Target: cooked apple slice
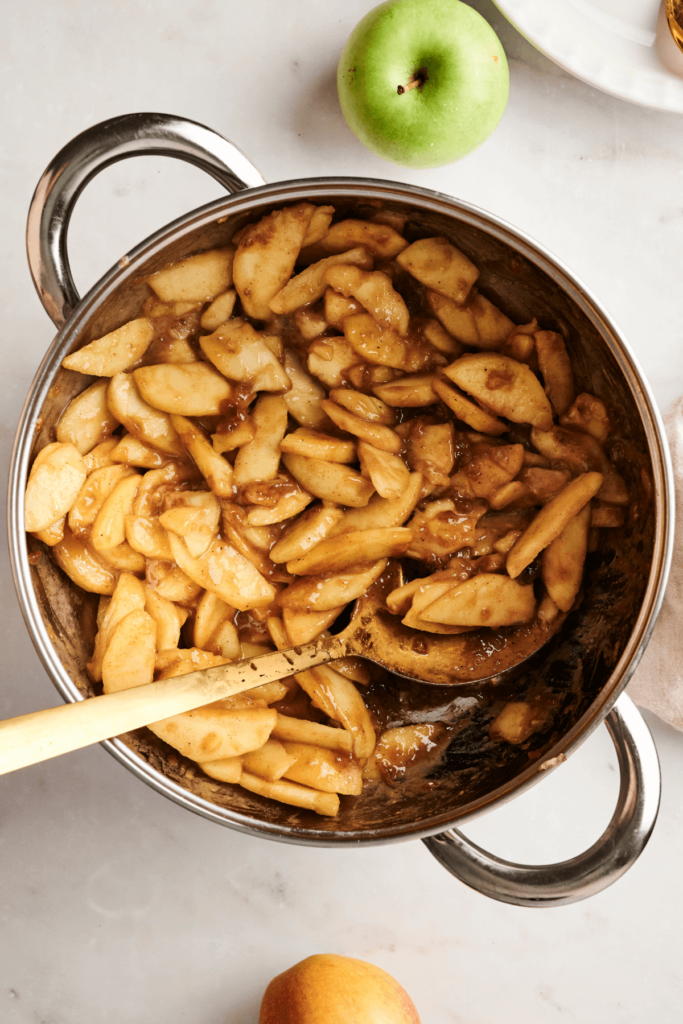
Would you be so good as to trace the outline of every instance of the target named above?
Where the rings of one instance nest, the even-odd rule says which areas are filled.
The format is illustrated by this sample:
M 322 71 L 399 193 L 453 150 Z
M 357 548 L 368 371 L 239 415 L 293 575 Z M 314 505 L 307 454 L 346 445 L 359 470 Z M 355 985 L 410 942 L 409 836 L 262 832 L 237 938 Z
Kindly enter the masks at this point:
M 240 660 L 243 656 L 238 630 L 233 622 L 226 618 L 217 628 L 208 642 L 207 648 L 231 661 Z M 284 688 L 281 696 L 286 695 L 286 688 Z M 281 699 L 280 695 L 273 699 Z
M 397 262 L 414 277 L 428 288 L 448 298 L 461 305 L 465 302 L 471 289 L 479 275 L 479 271 L 466 255 L 441 236 L 417 240 L 397 256 Z
M 559 608 L 548 594 L 546 593 L 541 600 L 538 606 L 536 616 L 539 623 L 547 626 L 554 622 L 560 612 Z
M 158 521 L 163 528 L 176 534 L 184 540 L 192 558 L 200 558 L 206 551 L 217 535 L 220 519 L 220 505 L 214 495 L 209 492 L 182 492 L 182 503 L 162 513 Z
M 270 551 L 270 557 L 272 561 L 279 564 L 299 558 L 326 538 L 333 528 L 343 517 L 343 512 L 340 508 L 323 505 L 318 505 L 304 513 L 286 527 L 276 543 Z
M 307 363 L 310 373 L 317 377 L 329 388 L 337 388 L 343 383 L 345 374 L 348 369 L 361 361 L 361 357 L 344 337 L 335 336 L 317 339 L 309 346 Z M 325 397 L 323 392 L 320 397 Z
M 315 208 L 303 242 L 303 246 L 309 246 L 321 240 L 328 232 L 331 221 L 334 215 L 335 210 L 333 206 L 329 205 Z
M 330 227 L 323 239 L 316 246 L 301 253 L 301 262 L 309 262 L 319 258 L 318 254 L 335 253 L 342 253 L 356 246 L 361 246 L 378 259 L 393 260 L 408 244 L 405 239 L 389 225 L 350 218 L 338 222 Z
M 107 377 L 111 377 L 120 372 L 132 368 L 145 353 L 154 336 L 154 329 L 148 318 L 140 318 L 131 321 L 114 331 L 90 343 L 65 358 L 61 363 L 65 368 L 89 375 Z
M 255 433 L 255 427 L 251 416 L 244 413 L 230 420 L 227 424 L 223 421 L 219 426 L 219 431 L 211 436 L 213 447 L 218 454 L 223 454 L 228 451 L 232 451 L 253 440 Z
M 339 722 L 353 735 L 353 753 L 361 760 L 370 756 L 376 744 L 376 735 L 371 715 L 355 685 L 330 666 L 325 665 L 297 674 L 297 680 L 311 698 L 314 706 L 319 707 L 332 719 Z
M 224 376 L 232 381 L 250 383 L 255 391 L 286 391 L 292 385 L 283 367 L 263 336 L 256 331 L 253 326 L 239 317 L 235 317 L 222 324 L 211 334 L 200 338 L 200 345 L 205 355 Z
M 158 680 L 169 679 L 196 671 L 219 666 L 227 663 L 226 658 L 196 648 L 190 648 L 163 650 L 159 650 L 156 659 L 156 672 Z M 212 706 L 224 706 L 224 701 L 214 703 Z M 238 695 L 239 700 L 243 695 Z
M 167 414 L 151 407 L 141 397 L 132 374 L 120 373 L 112 378 L 107 389 L 107 403 L 114 417 L 119 420 L 132 435 L 162 452 L 172 456 L 185 458 L 184 449 L 171 425 Z
M 581 585 L 588 541 L 588 534 L 591 524 L 591 506 L 588 502 L 578 514 L 568 521 L 561 533 L 544 549 L 542 556 L 542 575 L 549 596 L 562 611 L 567 612 L 571 609 Z
M 328 462 L 290 453 L 283 453 L 282 458 L 288 470 L 306 491 L 324 500 L 340 505 L 355 507 L 365 507 L 374 491 L 374 486 L 358 472 L 342 464 Z
M 405 778 L 406 769 L 413 768 L 426 761 L 436 762 L 449 740 L 449 735 L 443 723 L 438 722 L 396 727 L 382 732 L 372 756 L 363 769 L 363 778 L 377 781 L 384 780 L 394 781 Z
M 118 575 L 82 540 L 74 536 L 67 527 L 62 541 L 52 548 L 57 563 L 76 585 L 89 592 L 105 595 L 113 595 Z
M 205 362 L 186 364 L 161 364 L 139 368 L 133 372 L 135 382 L 144 401 L 155 409 L 184 416 L 207 416 L 220 414 L 225 403 L 231 398 L 232 388 L 222 375 Z
M 395 330 L 381 326 L 368 312 L 347 317 L 344 321 L 344 335 L 347 342 L 361 360 L 374 364 L 407 370 L 417 370 L 423 367 L 410 365 L 411 360 L 420 352 L 407 343 Z
M 318 430 L 324 430 L 329 425 L 329 421 L 319 406 L 320 399 L 325 397 L 325 390 L 303 370 L 298 358 L 291 350 L 287 349 L 284 356 L 284 367 L 291 384 L 291 390 L 285 393 L 284 398 L 288 411 L 296 421 L 305 427 Z
M 244 770 L 254 775 L 272 782 L 281 778 L 285 773 L 297 760 L 297 753 L 287 751 L 282 743 L 272 737 L 272 733 L 270 737 L 262 747 L 243 755 L 242 762 Z
M 129 613 L 118 622 L 107 645 L 102 662 L 102 684 L 105 693 L 112 693 L 153 682 L 156 647 L 156 621 L 145 611 L 137 610 Z
M 145 557 L 134 549 L 125 540 L 120 544 L 104 550 L 98 551 L 98 554 L 103 561 L 114 569 L 120 571 L 125 571 L 142 575 L 146 572 L 146 562 Z
M 198 762 L 221 760 L 240 755 L 263 746 L 275 724 L 277 711 L 267 708 L 256 708 L 237 710 L 229 710 L 208 706 L 148 725 L 152 732 L 186 757 Z
M 339 809 L 339 795 L 331 793 L 323 793 L 290 781 L 282 779 L 272 782 L 242 770 L 239 784 L 243 788 L 260 796 L 293 806 L 312 811 L 323 816 L 336 816 Z
M 590 526 L 596 528 L 618 528 L 624 526 L 625 522 L 624 507 L 610 504 L 597 500 L 592 508 Z
M 484 350 L 499 350 L 515 326 L 513 321 L 474 288 L 463 306 L 434 291 L 427 291 L 427 301 L 432 311 L 449 334 L 462 344 Z
M 407 553 L 409 557 L 433 563 L 434 556 L 445 557 L 466 546 L 472 546 L 475 542 L 477 523 L 487 509 L 486 503 L 472 499 L 468 511 L 457 511 L 453 500 L 444 498 L 428 502 L 423 510 L 418 510 L 410 521 L 409 526 L 415 536 Z
M 228 289 L 232 283 L 232 268 L 235 252 L 234 246 L 230 245 L 224 247 L 193 255 L 168 266 L 148 277 L 147 281 L 162 302 L 179 302 L 202 303 L 212 299 Z
M 360 767 L 351 757 L 340 752 L 308 744 L 287 741 L 282 745 L 286 755 L 293 759 L 282 774 L 285 778 L 324 792 L 352 795 L 359 795 L 362 791 L 362 779 Z
M 540 383 L 528 366 L 506 356 L 495 353 L 466 354 L 444 369 L 445 375 L 464 391 L 473 396 L 486 409 L 515 423 L 528 423 L 543 430 L 551 430 L 553 418 L 551 405 Z
M 567 352 L 564 340 L 560 334 L 552 331 L 537 331 L 534 336 L 539 366 L 544 382 L 546 393 L 558 415 L 565 414 L 574 401 L 576 395 L 570 358 Z
M 353 737 L 353 753 L 361 760 L 370 756 L 375 746 L 376 736 L 372 718 L 358 690 L 351 681 L 329 666 L 323 666 L 296 675 L 296 680 L 309 696 L 314 706 L 321 709 L 329 718 L 340 723 Z M 270 617 L 268 621 L 273 641 L 279 650 L 288 648 L 290 643 L 281 627 L 281 620 Z M 322 747 L 330 744 L 318 741 Z
M 97 469 L 112 465 L 115 461 L 110 457 L 120 442 L 118 437 L 114 437 L 100 443 L 93 448 L 84 458 L 84 463 L 88 474 Z
M 203 588 L 195 582 L 174 563 L 165 560 L 147 559 L 146 568 L 146 579 L 149 585 L 155 588 L 158 595 L 169 601 L 181 603 L 186 602 L 192 602 L 201 592 Z
M 472 627 L 434 622 L 428 620 L 423 617 L 424 610 L 452 589 L 458 581 L 451 578 L 437 582 L 432 582 L 431 576 L 423 580 L 417 581 L 419 585 L 413 591 L 410 607 L 402 619 L 402 624 L 415 629 L 438 634 L 452 635 L 469 631 Z
M 379 449 L 361 440 L 358 445 L 358 454 L 362 473 L 370 479 L 377 492 L 382 498 L 391 499 L 399 499 L 410 483 L 410 471 L 398 455 Z
M 310 307 L 303 307 L 296 310 L 294 317 L 294 322 L 299 333 L 305 342 L 310 342 L 327 331 L 330 325 L 327 322 L 322 314 L 315 309 Z
M 441 323 L 436 318 L 412 318 L 410 328 L 410 336 L 420 343 L 426 342 L 451 360 L 463 353 L 463 346 L 445 330 Z
M 422 473 L 412 473 L 407 486 L 401 497 L 394 499 L 385 499 L 375 493 L 366 506 L 345 511 L 343 517 L 331 528 L 330 537 L 355 530 L 366 530 L 387 527 L 401 526 L 408 520 L 420 498 L 423 485 Z
M 394 330 L 403 337 L 407 334 L 409 323 L 409 312 L 404 300 L 394 288 L 391 278 L 383 272 L 363 270 L 356 266 L 334 266 L 327 269 L 324 275 L 325 283 L 346 297 L 356 299 L 381 327 Z
M 562 426 L 571 427 L 589 434 L 601 444 L 604 444 L 612 428 L 605 404 L 601 399 L 586 393 L 582 393 L 576 397 L 574 402 L 564 415 L 560 416 L 559 422 Z
M 200 320 L 200 324 L 203 329 L 207 331 L 213 332 L 231 318 L 238 293 L 233 288 L 216 297 L 216 298 L 207 308 L 202 315 Z
M 304 720 L 296 719 L 278 714 L 276 725 L 271 736 L 282 741 L 301 743 L 308 743 L 328 749 L 350 752 L 352 747 L 352 738 L 349 732 L 343 729 L 335 728 Z
M 273 298 L 269 304 L 272 311 L 278 314 L 291 313 L 303 306 L 313 303 L 322 298 L 329 282 L 325 280 L 328 270 L 339 265 L 345 265 L 371 271 L 373 264 L 372 258 L 364 248 L 358 247 L 340 254 L 327 257 L 309 266 L 298 275 L 290 279 L 287 283 Z
M 147 586 L 145 590 L 145 611 L 155 620 L 157 629 L 156 638 L 156 650 L 168 650 L 177 648 L 180 638 L 180 631 L 188 612 L 179 608 L 173 603 L 159 596 L 154 589 Z
M 137 468 L 152 469 L 161 468 L 169 463 L 170 457 L 156 450 L 138 438 L 126 433 L 121 439 L 115 438 L 115 446 L 110 453 L 111 463 L 133 466 Z
M 434 374 L 422 375 L 417 374 L 400 378 L 396 380 L 374 386 L 372 390 L 377 397 L 389 406 L 399 408 L 411 408 L 427 406 L 435 403 L 436 397 L 432 386 L 435 380 Z
M 410 530 L 402 527 L 396 527 L 346 533 L 338 537 L 328 538 L 320 542 L 300 557 L 287 562 L 287 571 L 294 574 L 307 576 L 344 570 L 350 566 L 375 562 L 379 560 L 400 555 L 410 546 L 413 534 Z
M 199 586 L 214 593 L 228 604 L 242 611 L 265 606 L 273 602 L 276 594 L 275 588 L 267 582 L 251 562 L 233 547 L 221 540 L 214 540 L 205 554 L 199 558 L 193 558 L 183 540 L 169 532 L 169 540 L 175 560 L 180 568 Z
M 553 498 L 544 506 L 509 552 L 506 565 L 507 573 L 515 579 L 532 560 L 557 537 L 561 534 L 567 524 L 596 494 L 600 490 L 603 480 L 602 474 L 595 472 L 587 472 L 571 481 Z
M 335 402 L 323 399 L 320 404 L 322 409 L 339 429 L 357 436 L 361 440 L 367 442 L 376 448 L 396 454 L 401 450 L 402 445 L 401 440 L 394 430 L 382 424 L 369 422 L 342 407 Z
M 125 517 L 131 513 L 133 501 L 137 492 L 141 479 L 139 474 L 134 473 L 129 476 L 125 476 L 118 482 L 102 504 L 93 523 L 92 531 L 90 540 L 93 547 L 99 552 L 123 544 L 126 538 L 126 528 Z
M 86 479 L 86 470 L 83 457 L 76 447 L 70 443 L 56 442 L 45 447 L 34 461 L 28 480 L 25 497 L 25 529 L 30 532 L 37 532 L 48 529 L 69 512 L 76 500 Z
M 603 477 L 603 484 L 598 496 L 601 500 L 620 505 L 628 505 L 629 496 L 624 479 L 616 470 L 598 440 L 589 433 L 585 433 L 572 429 L 555 426 L 550 431 L 532 429 L 531 441 L 542 455 L 561 468 L 568 467 L 574 474 L 589 471 L 599 471 Z
M 117 626 L 122 619 L 132 612 L 145 610 L 146 597 L 144 584 L 134 575 L 129 572 L 121 572 L 111 599 L 98 616 L 98 628 L 92 660 L 87 667 L 93 681 L 102 681 L 102 660 L 108 645 Z
M 281 442 L 281 451 L 320 459 L 324 461 L 346 464 L 355 462 L 357 457 L 356 446 L 353 441 L 346 440 L 328 435 L 302 427 L 286 435 Z
M 224 620 L 230 616 L 234 616 L 234 609 L 216 595 L 206 590 L 196 608 L 193 630 L 193 640 L 195 647 L 206 650 L 209 640 Z
M 245 314 L 257 320 L 268 320 L 272 315 L 269 305 L 270 301 L 285 285 L 290 278 L 314 212 L 314 207 L 306 202 L 275 211 L 254 224 L 250 224 L 241 235 L 235 256 L 233 268 L 234 285 L 240 297 Z
M 469 481 L 473 496 L 487 499 L 505 485 L 511 482 L 523 467 L 524 447 L 520 444 L 495 446 L 483 442 L 474 446 L 473 453 L 463 472 Z
M 313 499 L 313 495 L 303 490 L 286 474 L 279 474 L 285 479 L 290 479 L 296 488 L 281 496 L 274 506 L 252 505 L 249 509 L 247 516 L 248 527 L 263 527 L 277 524 L 296 516 L 306 508 Z
M 242 761 L 241 757 L 233 757 L 219 760 L 203 762 L 201 766 L 202 770 L 210 777 L 219 781 L 234 784 L 239 784 L 242 773 Z
M 526 364 L 535 369 L 537 362 L 535 336 L 538 326 L 535 317 L 530 323 L 514 327 L 499 350 L 503 354 Z
M 273 480 L 277 475 L 280 461 L 280 444 L 287 428 L 287 406 L 283 397 L 275 395 L 261 395 L 255 404 L 252 415 L 255 431 L 253 440 L 239 449 L 234 466 L 234 483 L 239 488 L 244 488 L 252 482 Z
M 343 320 L 348 316 L 358 313 L 364 312 L 364 308 L 361 304 L 355 300 L 347 298 L 328 286 L 325 291 L 324 296 L 324 312 L 325 318 L 329 325 L 338 330 L 343 331 Z
M 382 559 L 358 572 L 344 571 L 299 579 L 279 593 L 278 599 L 282 607 L 305 612 L 324 612 L 345 605 L 363 595 L 367 590 L 379 577 L 386 567 L 387 559 Z
M 64 516 L 50 527 L 44 530 L 34 532 L 32 535 L 46 545 L 52 547 L 59 543 L 63 540 L 66 521 L 66 516 Z
M 419 417 L 411 422 L 415 424 L 408 437 L 407 461 L 411 469 L 421 472 L 427 482 L 437 487 L 449 487 L 449 476 L 453 470 L 455 455 L 455 437 L 452 423 L 430 423 Z
M 571 475 L 568 470 L 555 470 L 542 467 L 530 466 L 525 466 L 517 475 L 519 481 L 523 483 L 530 493 L 530 500 L 532 504 L 544 504 L 558 493 L 570 479 Z
M 490 727 L 489 734 L 492 740 L 501 740 L 514 745 L 524 742 L 536 731 L 544 726 L 548 718 L 549 709 L 541 704 L 523 701 L 507 702 Z
M 68 524 L 73 534 L 87 539 L 90 533 L 90 529 L 104 502 L 121 480 L 134 473 L 127 466 L 119 465 L 115 465 L 96 470 L 89 474 L 68 514 Z
M 216 452 L 201 430 L 184 416 L 171 415 L 171 423 L 187 451 L 214 494 L 220 497 L 233 498 L 233 470 L 228 461 Z
M 73 444 L 83 456 L 90 452 L 94 447 L 104 441 L 119 425 L 118 421 L 111 413 L 107 404 L 106 395 L 109 381 L 105 379 L 96 382 L 73 399 L 65 408 L 56 427 L 56 438 L 58 442 Z
M 324 612 L 302 612 L 287 608 L 282 610 L 282 620 L 290 645 L 294 646 L 311 642 L 322 634 L 335 620 L 343 610 L 344 605 Z
M 147 558 L 167 560 L 172 561 L 172 556 L 166 532 L 160 524 L 158 517 L 147 517 L 128 514 L 125 518 L 126 539 L 130 546 Z
M 536 604 L 533 587 L 529 585 L 524 586 L 506 576 L 493 573 L 481 573 L 452 587 L 421 611 L 421 615 L 426 621 L 473 628 L 482 627 L 500 628 L 530 621 L 534 615 Z
M 329 399 L 356 416 L 368 422 L 393 427 L 396 422 L 396 415 L 391 407 L 379 399 L 348 388 L 332 389 L 329 394 Z

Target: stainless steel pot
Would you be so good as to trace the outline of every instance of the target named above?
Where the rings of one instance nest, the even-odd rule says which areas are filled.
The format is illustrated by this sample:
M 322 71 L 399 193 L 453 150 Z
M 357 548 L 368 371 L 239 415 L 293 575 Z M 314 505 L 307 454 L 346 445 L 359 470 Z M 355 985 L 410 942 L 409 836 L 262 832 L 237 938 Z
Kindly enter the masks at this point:
M 411 238 L 437 233 L 448 236 L 481 267 L 480 287 L 520 323 L 532 316 L 565 335 L 580 386 L 609 400 L 620 419 L 624 461 L 632 490 L 640 500 L 628 527 L 608 532 L 587 573 L 584 603 L 509 692 L 491 687 L 422 688 L 414 690 L 396 678 L 381 698 L 400 702 L 400 714 L 443 716 L 459 727 L 444 762 L 421 791 L 377 788 L 356 799 L 347 798 L 338 819 L 324 820 L 211 781 L 144 730 L 104 743 L 108 751 L 145 782 L 191 811 L 247 833 L 294 843 L 325 846 L 377 844 L 419 838 L 456 877 L 491 897 L 523 906 L 551 906 L 583 899 L 612 883 L 636 860 L 649 838 L 658 811 L 660 784 L 657 754 L 644 721 L 623 691 L 649 639 L 665 588 L 671 555 L 673 523 L 672 471 L 660 417 L 634 356 L 603 309 L 573 275 L 539 245 L 494 216 L 445 195 L 389 181 L 348 178 L 317 178 L 266 185 L 256 169 L 236 147 L 204 126 L 165 115 L 137 113 L 101 123 L 72 140 L 49 165 L 36 190 L 28 220 L 28 258 L 39 296 L 59 331 L 37 373 L 22 412 L 11 462 L 9 492 L 9 541 L 16 591 L 30 635 L 53 683 L 66 701 L 80 701 L 94 692 L 84 667 L 93 643 L 95 599 L 75 588 L 23 528 L 23 495 L 28 470 L 35 453 L 53 438 L 53 428 L 66 403 L 92 381 L 60 367 L 63 356 L 135 316 L 147 289 L 140 279 L 173 259 L 226 242 L 242 224 L 285 204 L 307 200 L 362 214 L 380 207 L 409 212 L 406 230 Z M 484 852 L 453 827 L 517 795 L 562 762 L 604 719 L 614 740 L 621 770 L 621 786 L 615 815 L 602 837 L 585 854 L 560 864 L 530 867 L 512 864 Z M 82 188 L 106 165 L 137 154 L 167 154 L 202 167 L 233 194 L 174 221 L 126 255 L 80 300 L 70 275 L 66 243 L 69 218 Z M 520 747 L 491 743 L 487 729 L 504 700 L 543 691 L 555 709 L 546 728 Z M 35 547 L 44 553 L 34 565 L 28 556 Z

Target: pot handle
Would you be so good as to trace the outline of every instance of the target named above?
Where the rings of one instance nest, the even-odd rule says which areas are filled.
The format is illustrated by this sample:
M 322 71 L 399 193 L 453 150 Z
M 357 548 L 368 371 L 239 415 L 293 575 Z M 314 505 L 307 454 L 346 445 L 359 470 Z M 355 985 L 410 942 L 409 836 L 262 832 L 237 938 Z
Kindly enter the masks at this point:
M 606 724 L 615 746 L 620 770 L 620 789 L 615 812 L 604 833 L 586 852 L 563 862 L 547 865 L 518 865 L 488 853 L 455 829 L 422 840 L 430 852 L 457 878 L 475 890 L 494 899 L 514 905 L 530 907 L 554 907 L 580 901 L 601 891 L 613 883 L 633 865 L 647 844 L 658 814 L 661 789 L 660 769 L 656 748 L 648 727 L 637 708 L 626 694 L 622 694 L 606 718 Z
M 264 178 L 239 148 L 203 124 L 186 119 L 158 113 L 134 113 L 106 120 L 77 135 L 52 160 L 39 181 L 30 206 L 27 225 L 27 255 L 34 284 L 47 313 L 60 329 L 79 301 L 69 265 L 67 242 L 69 221 L 77 199 L 88 182 L 105 167 L 132 156 L 143 155 L 166 155 L 187 161 L 206 171 L 231 193 L 265 184 Z

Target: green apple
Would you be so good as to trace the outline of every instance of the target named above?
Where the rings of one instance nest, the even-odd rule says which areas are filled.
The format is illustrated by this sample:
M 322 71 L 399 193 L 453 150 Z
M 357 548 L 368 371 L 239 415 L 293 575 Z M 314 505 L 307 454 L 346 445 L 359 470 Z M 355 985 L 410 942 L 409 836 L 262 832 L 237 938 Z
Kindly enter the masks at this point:
M 462 158 L 483 143 L 499 123 L 506 105 L 509 88 L 508 68 L 504 50 L 492 28 L 479 13 L 459 0 L 389 0 L 370 11 L 356 26 L 344 47 L 338 67 L 338 94 L 343 115 L 353 132 L 373 152 L 391 162 L 418 168 L 439 166 Z

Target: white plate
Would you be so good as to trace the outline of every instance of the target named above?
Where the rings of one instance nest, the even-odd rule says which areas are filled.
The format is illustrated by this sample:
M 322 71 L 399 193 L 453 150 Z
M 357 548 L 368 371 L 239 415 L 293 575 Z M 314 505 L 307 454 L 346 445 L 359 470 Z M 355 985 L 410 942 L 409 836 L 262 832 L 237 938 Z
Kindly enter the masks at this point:
M 591 85 L 613 95 L 635 103 L 668 111 L 683 113 L 683 79 L 665 69 L 657 58 L 657 46 L 674 47 L 674 60 L 678 59 L 673 42 L 667 36 L 668 30 L 660 19 L 660 34 L 664 29 L 664 38 L 656 41 L 660 0 L 494 0 L 500 10 L 517 29 L 535 46 L 567 71 Z M 683 75 L 683 54 L 679 55 Z

